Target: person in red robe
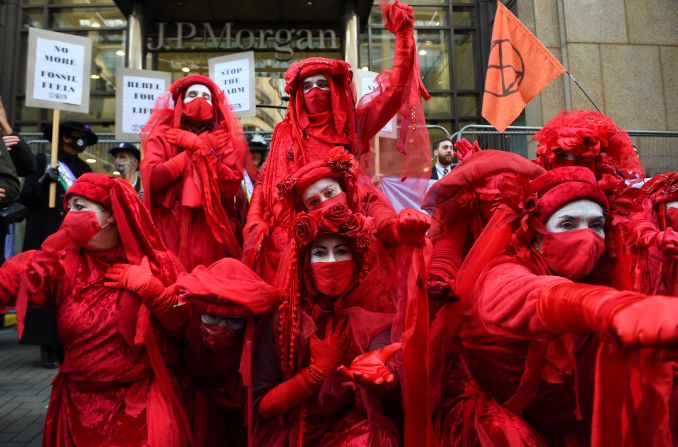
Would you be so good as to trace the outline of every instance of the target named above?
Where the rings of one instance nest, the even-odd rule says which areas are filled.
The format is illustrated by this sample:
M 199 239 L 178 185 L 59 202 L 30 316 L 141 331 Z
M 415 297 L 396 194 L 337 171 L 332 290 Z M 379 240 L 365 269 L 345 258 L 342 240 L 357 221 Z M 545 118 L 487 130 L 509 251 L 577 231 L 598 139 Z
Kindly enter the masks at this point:
M 28 305 L 47 307 L 54 312 L 64 353 L 53 387 L 46 418 L 43 446 L 90 446 L 115 445 L 184 446 L 191 442 L 190 426 L 179 397 L 176 380 L 172 371 L 178 357 L 178 348 L 169 333 L 174 325 L 173 318 L 152 299 L 144 300 L 137 294 L 105 285 L 105 273 L 111 265 L 122 262 L 136 264 L 146 262 L 151 272 L 164 284 L 172 284 L 181 270 L 180 264 L 165 247 L 146 209 L 131 185 L 123 180 L 101 174 L 88 173 L 79 177 L 69 189 L 64 199 L 64 208 L 69 209 L 59 230 L 44 242 L 41 250 L 25 252 L 13 258 L 0 268 L 0 303 L 7 305 L 16 303 L 20 334 L 23 329 L 22 321 Z
M 276 184 L 313 161 L 325 161 L 329 151 L 336 146 L 342 146 L 350 153 L 356 156 L 369 150 L 369 142 L 412 96 L 418 97 L 420 81 L 418 69 L 414 74 L 416 63 L 416 48 L 413 35 L 414 18 L 412 8 L 397 1 L 383 8 L 385 27 L 396 36 L 394 64 L 392 70 L 384 74 L 379 94 L 357 108 L 350 65 L 346 62 L 318 57 L 308 58 L 292 65 L 285 74 L 285 90 L 290 96 L 288 110 L 284 120 L 276 126 L 263 175 L 255 185 L 244 233 L 245 239 L 243 261 L 255 267 L 265 280 L 273 280 L 283 250 L 289 245 L 290 236 L 288 228 L 290 224 L 289 208 L 277 201 Z M 384 221 L 394 213 L 384 206 Z M 416 95 L 412 94 L 411 84 L 416 86 Z
M 504 446 L 509 445 L 671 445 L 675 440 L 669 426 L 669 417 L 677 408 L 669 401 L 674 385 L 669 359 L 678 347 L 678 302 L 675 298 L 620 290 L 588 283 L 606 250 L 605 213 L 608 201 L 591 171 L 580 167 L 565 167 L 552 170 L 534 179 L 511 204 L 495 215 L 465 261 L 475 267 L 461 271 L 459 278 L 472 285 L 470 295 L 461 294 L 463 312 L 458 337 L 459 358 L 447 372 L 445 403 L 439 416 L 439 438 L 443 446 L 460 445 Z
M 241 209 L 238 204 L 243 203 L 240 185 L 249 151 L 243 134 L 224 94 L 213 81 L 203 75 L 191 75 L 174 82 L 167 93 L 158 99 L 152 115 L 142 132 L 143 158 L 141 168 L 145 194 L 144 199 L 167 246 L 190 272 L 196 265 L 209 265 L 224 257 L 241 258 Z
M 295 220 L 293 247 L 289 260 L 281 267 L 288 273 L 285 300 L 259 327 L 254 357 L 255 445 L 285 446 L 289 445 L 346 446 L 354 445 L 397 446 L 400 437 L 394 423 L 384 416 L 379 402 L 383 394 L 395 385 L 396 377 L 388 362 L 401 347 L 400 343 L 391 343 L 391 330 L 395 309 L 390 300 L 378 299 L 381 289 L 388 286 L 389 272 L 380 267 L 379 247 L 371 220 L 359 214 L 354 214 L 342 203 L 308 213 L 300 213 Z M 354 386 L 347 387 L 344 382 L 351 382 Z
M 231 258 L 225 258 L 207 267 L 198 265 L 190 274 L 182 273 L 174 284 L 166 287 L 156 278 L 144 262 L 139 266 L 124 264 L 113 265 L 106 274 L 109 286 L 127 289 L 139 295 L 146 301 L 153 301 L 172 315 L 174 336 L 185 342 L 181 360 L 190 378 L 190 386 L 184 387 L 184 402 L 191 421 L 195 446 L 240 446 L 246 444 L 245 415 L 247 396 L 244 384 L 251 390 L 251 362 L 253 323 L 256 318 L 272 310 L 280 301 L 280 293 L 263 281 L 253 272 L 239 261 Z

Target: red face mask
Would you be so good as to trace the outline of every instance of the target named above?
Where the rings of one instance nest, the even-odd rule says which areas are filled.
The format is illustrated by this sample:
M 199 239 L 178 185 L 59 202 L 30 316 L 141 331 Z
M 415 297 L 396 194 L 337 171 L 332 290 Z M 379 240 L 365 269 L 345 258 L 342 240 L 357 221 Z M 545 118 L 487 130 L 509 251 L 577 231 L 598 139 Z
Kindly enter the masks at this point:
M 310 114 L 315 114 L 330 111 L 330 90 L 322 90 L 318 88 L 313 88 L 304 94 L 304 101 L 307 109 Z
M 203 341 L 208 349 L 215 352 L 223 353 L 231 351 L 238 352 L 241 348 L 244 338 L 245 330 L 236 330 L 226 326 L 216 325 L 201 323 L 200 329 Z
M 322 202 L 314 208 L 314 210 L 326 208 L 330 207 L 335 204 L 342 204 L 346 205 L 347 203 L 346 192 L 341 192 L 330 198 Z
M 605 250 L 605 240 L 589 228 L 559 233 L 549 233 L 543 237 L 542 246 L 542 254 L 552 272 L 560 276 L 576 281 L 591 273 Z
M 182 112 L 185 117 L 194 122 L 200 122 L 210 120 L 213 116 L 213 106 L 208 103 L 205 99 L 201 97 L 197 97 L 188 103 L 184 103 L 183 112 Z
M 96 211 L 80 211 L 74 212 L 70 211 L 66 215 L 62 223 L 60 228 L 63 229 L 73 243 L 83 249 L 88 243 L 102 228 L 98 220 Z
M 355 269 L 355 260 L 347 260 L 332 262 L 319 262 L 311 263 L 311 273 L 315 287 L 322 293 L 327 296 L 338 296 L 347 290 L 352 282 Z
M 678 208 L 668 208 L 666 211 L 666 227 L 670 227 L 673 229 L 678 230 Z

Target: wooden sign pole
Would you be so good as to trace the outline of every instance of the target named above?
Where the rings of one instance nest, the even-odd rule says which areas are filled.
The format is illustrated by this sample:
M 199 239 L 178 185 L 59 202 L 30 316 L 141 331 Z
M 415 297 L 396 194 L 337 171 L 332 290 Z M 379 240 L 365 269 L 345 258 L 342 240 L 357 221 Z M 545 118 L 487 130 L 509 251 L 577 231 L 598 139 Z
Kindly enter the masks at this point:
M 381 173 L 380 166 L 380 137 L 381 136 L 377 135 L 375 136 L 374 147 L 375 158 L 374 161 L 375 175 L 379 175 Z
M 60 120 L 60 109 L 54 109 L 53 112 L 52 128 L 51 151 L 51 161 L 50 166 L 53 168 L 57 168 L 58 164 L 58 152 Z M 49 190 L 49 208 L 54 208 L 56 203 L 56 182 L 51 182 Z

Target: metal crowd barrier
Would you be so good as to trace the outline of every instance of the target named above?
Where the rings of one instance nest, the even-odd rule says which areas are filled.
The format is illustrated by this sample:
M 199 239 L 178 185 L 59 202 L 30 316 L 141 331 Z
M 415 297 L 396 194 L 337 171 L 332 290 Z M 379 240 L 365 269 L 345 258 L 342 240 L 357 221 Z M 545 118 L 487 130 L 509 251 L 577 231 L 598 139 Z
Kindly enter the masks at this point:
M 664 172 L 678 172 L 678 131 L 627 130 L 629 137 L 636 148 L 644 168 L 648 177 Z M 464 137 L 472 142 L 477 141 L 482 148 L 492 148 L 516 153 L 528 157 L 528 147 L 536 148 L 536 144 L 531 137 L 539 131 L 542 127 L 526 126 L 509 126 L 504 133 L 500 133 L 490 125 L 473 124 L 464 127 L 452 135 L 452 142 Z

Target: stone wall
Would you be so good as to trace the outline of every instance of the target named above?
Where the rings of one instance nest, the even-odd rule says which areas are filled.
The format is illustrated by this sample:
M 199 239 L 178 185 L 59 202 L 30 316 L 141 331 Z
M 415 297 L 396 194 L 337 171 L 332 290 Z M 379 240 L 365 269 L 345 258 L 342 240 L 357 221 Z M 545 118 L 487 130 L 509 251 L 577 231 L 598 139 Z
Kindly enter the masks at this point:
M 667 130 L 678 131 L 678 0 L 518 0 L 517 5 L 518 16 L 537 36 L 584 88 L 602 111 L 623 128 L 638 130 Z M 563 108 L 593 108 L 589 101 L 566 74 L 552 83 L 526 107 L 526 125 L 540 126 Z M 533 155 L 535 148 L 532 144 L 529 151 Z M 675 149 L 678 159 L 678 138 Z

